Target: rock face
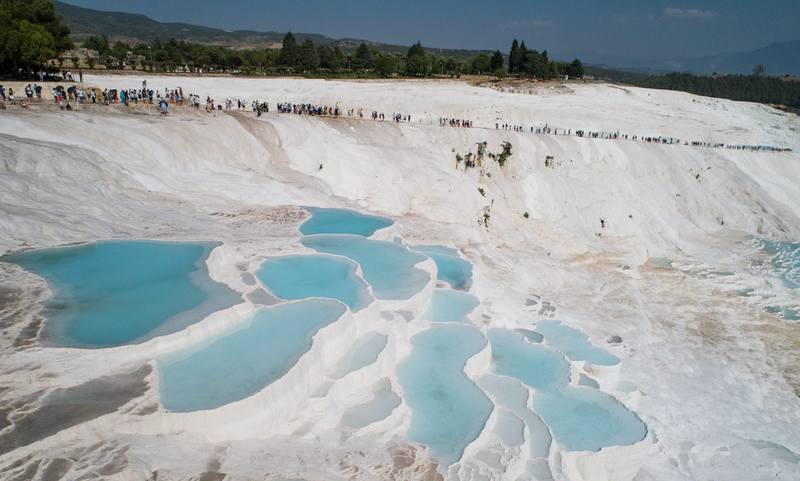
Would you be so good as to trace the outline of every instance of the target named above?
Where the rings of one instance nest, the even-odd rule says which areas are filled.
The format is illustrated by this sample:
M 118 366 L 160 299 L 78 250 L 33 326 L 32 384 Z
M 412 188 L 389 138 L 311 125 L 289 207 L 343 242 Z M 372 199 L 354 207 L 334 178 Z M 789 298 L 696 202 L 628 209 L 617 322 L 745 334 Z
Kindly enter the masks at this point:
M 0 470 L 12 479 L 102 477 L 119 479 L 262 478 L 267 474 L 290 479 L 482 479 L 535 479 L 550 476 L 571 481 L 672 479 L 676 473 L 744 481 L 779 474 L 799 478 L 800 427 L 796 353 L 800 330 L 763 309 L 766 296 L 790 305 L 798 294 L 751 270 L 770 263 L 752 249 L 752 237 L 800 240 L 800 155 L 664 145 L 494 130 L 495 118 L 516 123 L 789 147 L 800 151 L 800 119 L 762 106 L 701 98 L 683 94 L 593 84 L 524 96 L 453 83 L 370 83 L 158 77 L 147 84 L 222 97 L 333 104 L 409 114 L 421 123 L 402 124 L 270 114 L 172 112 L 168 118 L 128 114 L 117 108 L 79 112 L 7 112 L 0 119 L 0 252 L 106 238 L 212 240 L 224 243 L 208 259 L 209 276 L 244 295 L 245 303 L 216 313 L 185 330 L 137 345 L 95 351 L 39 347 L 40 305 L 49 292 L 42 281 L 0 261 Z M 530 447 L 530 437 L 514 435 L 535 392 L 516 384 L 524 404 L 495 409 L 459 464 L 441 467 L 424 447 L 406 442 L 411 413 L 405 402 L 393 370 L 411 354 L 411 338 L 423 328 L 419 321 L 436 286 L 435 275 L 412 299 L 379 301 L 318 331 L 312 348 L 279 380 L 252 397 L 209 411 L 167 414 L 159 402 L 159 378 L 154 359 L 203 342 L 247 322 L 255 310 L 280 302 L 252 276 L 266 256 L 307 253 L 297 229 L 307 214 L 300 206 L 347 207 L 393 217 L 396 224 L 375 234 L 379 240 L 454 246 L 474 265 L 470 292 L 482 302 L 468 318 L 476 327 L 533 329 L 537 320 L 554 318 L 579 329 L 622 361 L 613 367 L 571 361 L 570 385 L 590 375 L 582 389 L 601 389 L 638 414 L 649 430 L 643 442 L 591 452 L 570 452 L 557 444 Z M 375 363 L 335 380 L 329 374 L 359 336 L 375 330 L 389 339 Z M 357 429 L 339 424 L 357 406 L 378 406 L 380 392 L 391 402 L 388 417 Z M 454 166 L 454 153 L 475 152 L 484 141 L 488 152 L 501 152 L 505 141 L 514 147 L 502 166 L 488 158 L 468 170 Z M 492 369 L 491 351 L 486 349 L 467 361 L 463 372 L 475 381 Z M 87 79 L 100 87 L 136 87 L 142 79 L 111 76 Z M 438 117 L 472 118 L 475 129 L 438 127 Z M 753 462 L 726 468 L 727 452 Z M 428 260 L 416 267 L 434 275 L 436 266 Z

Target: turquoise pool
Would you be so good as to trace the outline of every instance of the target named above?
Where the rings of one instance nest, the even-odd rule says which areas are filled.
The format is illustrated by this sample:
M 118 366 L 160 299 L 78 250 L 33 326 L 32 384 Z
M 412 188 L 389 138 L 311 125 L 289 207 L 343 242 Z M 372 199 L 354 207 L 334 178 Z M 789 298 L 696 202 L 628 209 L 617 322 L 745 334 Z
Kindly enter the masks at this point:
M 534 409 L 551 429 L 556 440 L 571 451 L 598 451 L 604 447 L 616 445 L 629 445 L 644 439 L 647 433 L 646 427 L 638 417 L 609 395 L 591 387 L 579 387 L 568 386 L 553 391 L 537 392 L 533 400 Z
M 569 386 L 570 364 L 557 352 L 547 347 L 526 342 L 521 333 L 503 329 L 491 329 L 487 335 L 492 345 L 493 371 L 498 374 L 512 377 L 535 389 L 533 408 L 551 430 L 554 439 L 571 451 L 596 451 L 608 446 L 633 444 L 643 439 L 647 433 L 646 427 L 639 418 L 612 397 L 593 387 Z
M 422 317 L 433 322 L 462 322 L 467 320 L 467 316 L 479 305 L 478 299 L 470 294 L 450 289 L 435 289 L 432 296 L 430 303 L 426 311 Z
M 44 334 L 44 343 L 60 346 L 91 348 L 109 347 L 142 342 L 157 336 L 176 332 L 214 312 L 241 302 L 241 296 L 226 286 L 210 279 L 205 262 L 212 249 L 221 244 L 208 242 L 104 241 L 80 245 L 36 250 L 5 256 L 0 260 L 16 264 L 45 279 L 54 295 L 46 301 L 43 313 L 46 319 Z
M 325 208 L 305 207 L 312 216 L 300 225 L 299 231 L 304 235 L 325 234 L 348 234 L 368 237 L 372 235 L 378 230 L 390 226 L 394 223 L 391 219 L 372 215 L 363 214 L 355 211 L 344 209 Z
M 399 367 L 398 376 L 404 391 L 404 399 L 411 409 L 412 417 L 408 437 L 429 447 L 433 455 L 444 465 L 448 465 L 460 459 L 465 447 L 479 435 L 492 409 L 492 404 L 479 388 L 464 374 L 463 369 L 466 361 L 486 346 L 486 340 L 477 328 L 461 324 L 454 324 L 433 328 L 412 337 L 413 350 L 409 358 Z
M 286 374 L 311 347 L 313 336 L 322 328 L 336 321 L 346 310 L 346 306 L 337 301 L 322 299 L 310 299 L 291 303 L 278 305 L 260 310 L 245 326 L 200 345 L 162 358 L 158 360 L 161 404 L 169 411 L 184 412 L 212 409 L 251 396 Z
M 562 352 L 570 359 L 574 361 L 586 361 L 596 365 L 610 366 L 618 364 L 620 359 L 605 350 L 592 345 L 589 341 L 588 337 L 583 332 L 562 324 L 560 321 L 550 320 L 543 320 L 536 323 L 536 330 L 542 334 L 547 345 L 554 347 Z
M 437 278 L 448 283 L 453 289 L 464 290 L 470 288 L 472 277 L 472 264 L 468 261 L 460 256 L 458 250 L 444 246 L 430 245 L 419 245 L 410 247 L 412 251 L 423 254 L 431 258 L 435 263 L 437 267 Z
M 332 374 L 332 378 L 339 379 L 350 373 L 370 365 L 374 363 L 387 345 L 388 339 L 387 335 L 375 332 L 369 332 L 357 338 L 351 347 L 338 363 L 336 368 Z
M 326 255 L 299 255 L 268 258 L 256 273 L 256 277 L 277 297 L 287 300 L 296 300 L 312 297 L 322 297 L 336 299 L 345 303 L 354 311 L 361 310 L 372 302 L 366 283 L 356 275 L 357 264 L 343 258 Z
M 300 241 L 303 245 L 319 252 L 344 256 L 356 261 L 361 267 L 364 278 L 371 286 L 375 297 L 382 299 L 408 299 L 421 290 L 431 280 L 428 273 L 414 266 L 426 259 L 423 255 L 413 253 L 404 247 L 395 243 L 370 239 L 354 235 L 314 235 L 303 237 Z
M 487 336 L 491 344 L 493 371 L 499 374 L 513 377 L 536 389 L 552 389 L 556 387 L 565 385 L 569 382 L 570 366 L 568 362 L 561 354 L 554 350 L 539 344 L 532 344 L 526 341 L 523 334 L 511 330 L 495 328 L 488 331 Z

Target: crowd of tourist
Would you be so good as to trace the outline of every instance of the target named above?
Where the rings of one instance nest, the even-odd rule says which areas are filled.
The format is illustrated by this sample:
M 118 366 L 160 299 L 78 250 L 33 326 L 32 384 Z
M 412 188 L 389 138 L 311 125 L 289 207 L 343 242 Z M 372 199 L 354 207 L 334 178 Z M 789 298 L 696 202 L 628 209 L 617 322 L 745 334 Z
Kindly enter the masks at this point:
M 195 110 L 202 108 L 209 112 L 216 111 L 247 110 L 248 104 L 240 98 L 228 98 L 219 104 L 209 95 L 203 101 L 200 95 L 192 93 L 185 95 L 181 87 L 160 90 L 149 88 L 144 80 L 141 88 L 129 89 L 110 89 L 84 88 L 74 84 L 66 88 L 57 85 L 52 91 L 56 103 L 61 109 L 72 110 L 72 102 L 110 105 L 117 104 L 128 106 L 141 103 L 158 105 L 161 114 L 166 114 L 170 105 L 186 105 Z M 662 144 L 673 144 L 697 147 L 720 148 L 753 151 L 785 152 L 792 149 L 760 145 L 749 145 L 699 141 L 682 141 L 674 137 L 629 135 L 618 132 L 605 132 L 553 127 L 549 125 L 525 127 L 521 125 L 498 121 L 494 125 L 495 129 L 523 133 L 528 131 L 533 134 L 573 136 L 583 138 L 613 140 L 623 140 Z M 366 116 L 363 108 L 342 109 L 338 104 L 332 106 L 307 103 L 277 102 L 276 113 L 337 118 L 343 117 L 379 121 L 389 120 L 395 123 L 412 123 L 412 115 L 394 112 L 389 115 L 375 110 Z M 438 117 L 439 127 L 474 128 L 473 120 L 447 117 Z M 42 86 L 36 83 L 25 86 L 25 100 L 30 101 L 42 101 Z M 4 108 L 6 100 L 15 103 L 21 100 L 10 87 L 7 92 L 0 84 L 0 108 Z M 269 102 L 254 100 L 248 106 L 258 116 L 270 112 Z M 418 123 L 422 124 L 424 119 L 418 119 Z

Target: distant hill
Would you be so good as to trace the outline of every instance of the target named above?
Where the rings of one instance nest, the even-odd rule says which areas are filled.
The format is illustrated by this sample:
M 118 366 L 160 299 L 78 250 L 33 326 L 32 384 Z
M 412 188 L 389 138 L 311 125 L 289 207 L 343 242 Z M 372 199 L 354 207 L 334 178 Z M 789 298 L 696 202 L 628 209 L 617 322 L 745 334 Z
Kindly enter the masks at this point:
M 800 75 L 800 40 L 769 44 L 763 48 L 746 52 L 734 52 L 677 61 L 676 66 L 681 70 L 706 74 L 715 72 L 726 73 L 751 74 L 755 65 L 762 64 L 766 65 L 768 75 Z
M 216 45 L 239 49 L 256 48 L 279 48 L 286 32 L 263 32 L 243 30 L 231 31 L 182 23 L 171 23 L 159 22 L 144 15 L 119 12 L 100 11 L 76 6 L 59 1 L 54 1 L 55 10 L 70 28 L 74 39 L 80 42 L 93 35 L 106 35 L 112 42 L 117 40 L 133 43 L 149 42 L 158 37 L 163 41 L 173 38 L 201 44 Z M 308 37 L 317 45 L 339 46 L 344 52 L 353 52 L 361 42 L 380 51 L 405 54 L 409 46 L 386 44 L 351 38 L 335 39 L 320 34 L 308 33 L 293 33 L 299 43 Z M 431 48 L 426 46 L 426 51 L 460 60 L 470 58 L 482 53 L 491 53 L 483 50 L 464 50 Z
M 700 74 L 751 74 L 755 65 L 764 63 L 768 75 L 782 76 L 786 74 L 798 76 L 800 72 L 800 40 L 769 44 L 765 47 L 750 51 L 725 53 L 696 57 L 664 58 L 646 57 L 630 57 L 593 52 L 571 52 L 569 56 L 574 56 L 583 60 L 585 64 L 601 65 L 613 70 L 647 74 L 662 74 L 676 71 Z

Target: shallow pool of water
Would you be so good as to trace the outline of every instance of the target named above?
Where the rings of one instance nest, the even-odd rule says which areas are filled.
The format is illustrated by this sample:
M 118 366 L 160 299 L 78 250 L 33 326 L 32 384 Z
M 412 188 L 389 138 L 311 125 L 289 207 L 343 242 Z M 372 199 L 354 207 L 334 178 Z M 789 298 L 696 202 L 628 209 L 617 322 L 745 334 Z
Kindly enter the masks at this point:
M 371 286 L 375 297 L 382 299 L 408 299 L 421 290 L 431 278 L 428 273 L 413 266 L 427 258 L 419 254 L 415 254 L 397 243 L 369 239 L 353 235 L 315 235 L 303 237 L 300 242 L 305 246 L 320 252 L 344 256 L 356 261 L 361 267 L 364 278 Z
M 332 378 L 339 379 L 350 373 L 370 365 L 374 363 L 386 346 L 388 341 L 388 336 L 377 332 L 369 332 L 357 338 L 351 347 L 337 364 L 336 368 L 332 374 Z
M 555 348 L 562 352 L 570 359 L 574 361 L 586 361 L 596 365 L 610 366 L 620 363 L 619 358 L 609 353 L 605 350 L 592 345 L 589 341 L 588 337 L 583 332 L 565 325 L 558 321 L 550 320 L 541 320 L 536 323 L 536 329 L 543 335 L 546 344 Z
M 467 316 L 479 305 L 478 299 L 474 296 L 470 294 L 450 289 L 435 289 L 432 296 L 429 306 L 423 315 L 424 319 L 434 322 L 462 322 L 467 320 Z
M 550 389 L 568 384 L 570 373 L 570 365 L 561 354 L 552 349 L 539 344 L 533 344 L 526 341 L 523 335 L 515 331 L 506 329 L 491 329 L 486 333 L 491 344 L 493 371 L 499 374 L 513 377 L 536 389 Z
M 46 302 L 43 313 L 46 319 L 44 342 L 59 346 L 94 348 L 108 347 L 141 342 L 157 336 L 176 332 L 214 312 L 241 302 L 241 296 L 226 286 L 210 279 L 205 262 L 212 249 L 220 244 L 207 242 L 106 241 L 73 246 L 35 250 L 3 257 L 1 261 L 14 263 L 46 280 L 53 295 Z
M 367 402 L 350 407 L 344 413 L 341 420 L 341 424 L 347 427 L 357 429 L 361 428 L 382 420 L 389 416 L 395 408 L 401 404 L 401 399 L 392 389 L 390 381 L 384 378 L 373 387 L 373 398 Z
M 458 250 L 444 246 L 430 245 L 418 245 L 409 247 L 411 250 L 425 255 L 431 258 L 435 263 L 437 267 L 437 279 L 447 282 L 454 289 L 462 290 L 470 288 L 472 275 L 472 264 L 468 261 L 460 256 Z
M 404 391 L 404 399 L 411 409 L 412 415 L 408 436 L 412 440 L 427 445 L 435 457 L 445 466 L 459 460 L 465 447 L 479 435 L 492 409 L 492 404 L 483 393 L 463 372 L 465 362 L 485 347 L 486 341 L 480 331 L 473 327 L 461 324 L 455 324 L 432 328 L 417 335 L 412 338 L 413 350 L 409 358 L 399 367 L 398 376 Z
M 800 288 L 800 243 L 774 241 L 768 240 L 762 240 L 762 249 L 772 256 L 772 267 L 783 283 L 785 287 L 792 289 L 796 289 Z
M 181 412 L 211 409 L 245 398 L 258 392 L 287 373 L 312 346 L 312 339 L 318 330 L 336 321 L 347 310 L 341 302 L 324 299 L 311 299 L 262 309 L 246 324 L 231 332 L 213 339 L 203 344 L 158 359 L 161 403 L 167 410 Z
M 392 225 L 394 222 L 388 218 L 364 214 L 346 209 L 319 208 L 309 207 L 305 209 L 310 213 L 311 217 L 301 224 L 299 230 L 303 235 L 326 234 L 348 234 L 368 237 L 372 235 L 378 230 Z
M 554 438 L 569 451 L 597 451 L 604 447 L 616 445 L 628 445 L 643 440 L 648 430 L 638 417 L 609 395 L 591 387 L 576 387 L 570 386 L 551 391 L 538 392 L 534 395 L 533 404 L 534 409 L 551 429 Z
M 298 255 L 268 258 L 256 272 L 256 276 L 266 288 L 279 298 L 287 300 L 296 300 L 312 297 L 322 297 L 336 299 L 345 303 L 355 312 L 367 306 L 372 300 L 365 282 L 356 275 L 357 264 L 341 257 L 322 255 Z

